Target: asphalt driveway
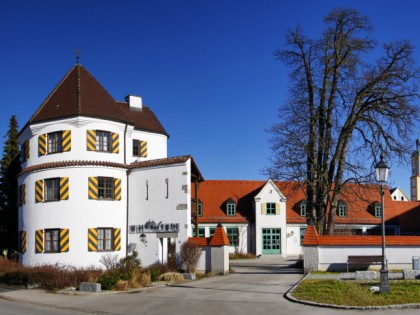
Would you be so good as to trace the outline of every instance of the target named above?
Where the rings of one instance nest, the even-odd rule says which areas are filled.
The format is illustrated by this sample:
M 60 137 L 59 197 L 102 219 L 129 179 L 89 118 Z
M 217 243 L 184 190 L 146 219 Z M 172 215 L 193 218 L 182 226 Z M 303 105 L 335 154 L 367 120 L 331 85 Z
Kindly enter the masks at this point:
M 369 315 L 384 314 L 383 310 L 364 311 L 360 310 L 342 310 L 310 306 L 291 302 L 284 297 L 285 293 L 302 278 L 301 271 L 295 267 L 296 260 L 290 259 L 285 259 L 278 256 L 270 256 L 252 260 L 231 261 L 233 272 L 226 276 L 217 276 L 175 285 L 142 290 L 129 293 L 73 295 L 46 292 L 42 290 L 31 290 L 1 291 L 0 296 L 5 298 L 36 307 L 45 307 L 45 314 L 54 314 L 54 309 L 76 314 L 84 313 L 107 314 L 216 314 L 291 314 L 295 315 L 302 314 L 321 315 L 338 314 L 353 314 L 368 313 Z M 386 314 L 418 314 L 418 310 L 412 309 L 390 309 L 385 311 Z M 3 313 L 2 303 L 9 302 L 0 300 L 1 314 L 18 314 L 16 313 Z

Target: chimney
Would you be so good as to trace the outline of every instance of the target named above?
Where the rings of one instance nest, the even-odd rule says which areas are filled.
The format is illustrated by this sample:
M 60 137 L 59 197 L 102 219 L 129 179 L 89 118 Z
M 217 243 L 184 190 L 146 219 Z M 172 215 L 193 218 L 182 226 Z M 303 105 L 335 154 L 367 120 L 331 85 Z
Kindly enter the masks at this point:
M 125 99 L 128 104 L 131 110 L 132 109 L 142 110 L 142 98 L 139 96 L 131 95 L 127 95 Z

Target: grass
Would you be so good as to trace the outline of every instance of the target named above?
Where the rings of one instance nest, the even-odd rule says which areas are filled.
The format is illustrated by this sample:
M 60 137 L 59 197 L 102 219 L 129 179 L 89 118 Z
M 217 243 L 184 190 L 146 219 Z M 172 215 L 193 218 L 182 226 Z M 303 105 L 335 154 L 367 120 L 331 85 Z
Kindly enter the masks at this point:
M 416 280 L 397 280 L 389 282 L 390 288 L 390 294 L 380 294 L 372 292 L 368 289 L 372 286 L 379 286 L 379 282 L 367 282 L 343 280 L 304 280 L 292 294 L 296 299 L 328 304 L 355 306 L 377 306 L 392 305 L 414 303 L 420 303 L 420 281 Z

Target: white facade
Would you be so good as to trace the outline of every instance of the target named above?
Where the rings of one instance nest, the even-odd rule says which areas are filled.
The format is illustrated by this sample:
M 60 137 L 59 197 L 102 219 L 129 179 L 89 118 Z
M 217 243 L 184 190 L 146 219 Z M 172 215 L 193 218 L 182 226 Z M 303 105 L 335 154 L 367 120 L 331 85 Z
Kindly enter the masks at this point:
M 256 238 L 255 251 L 256 255 L 271 254 L 280 254 L 284 256 L 287 256 L 286 235 L 286 197 L 281 193 L 272 180 L 269 180 L 266 184 L 256 196 L 254 199 L 255 201 L 255 240 Z M 275 213 L 271 212 L 270 214 L 267 208 L 267 204 L 275 204 Z M 271 249 L 272 252 L 268 252 L 267 247 L 275 247 L 275 251 Z M 277 232 L 279 233 L 279 240 L 277 236 Z M 263 234 L 271 234 L 271 236 L 265 235 Z
M 191 236 L 191 159 L 184 163 L 146 168 L 134 169 L 129 176 L 129 193 L 130 197 L 129 204 L 129 218 L 128 222 L 129 228 L 128 241 L 130 249 L 138 251 L 143 265 L 150 265 L 156 263 L 166 263 L 168 255 L 168 248 L 172 243 L 175 248 L 175 252 L 179 252 L 180 245 Z M 140 242 L 141 234 L 146 238 L 146 242 Z

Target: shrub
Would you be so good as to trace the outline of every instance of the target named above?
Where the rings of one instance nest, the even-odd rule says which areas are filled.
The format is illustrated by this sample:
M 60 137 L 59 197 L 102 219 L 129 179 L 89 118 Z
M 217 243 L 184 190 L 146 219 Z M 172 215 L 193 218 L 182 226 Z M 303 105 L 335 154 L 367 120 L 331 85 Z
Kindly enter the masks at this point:
M 188 273 L 194 273 L 196 269 L 199 259 L 201 255 L 201 248 L 199 247 L 194 243 L 190 241 L 185 241 L 181 246 L 180 252 L 180 256 L 182 261 L 185 266 L 187 274 Z
M 8 285 L 27 285 L 29 281 L 29 278 L 27 273 L 22 271 L 17 271 L 13 272 L 8 272 L 4 274 L 0 277 L 0 282 L 1 282 Z
M 110 272 L 105 272 L 99 279 L 100 284 L 101 282 L 101 288 L 105 290 L 111 290 L 113 289 L 115 284 L 120 280 L 120 277 L 118 273 L 114 271 L 108 271 Z

